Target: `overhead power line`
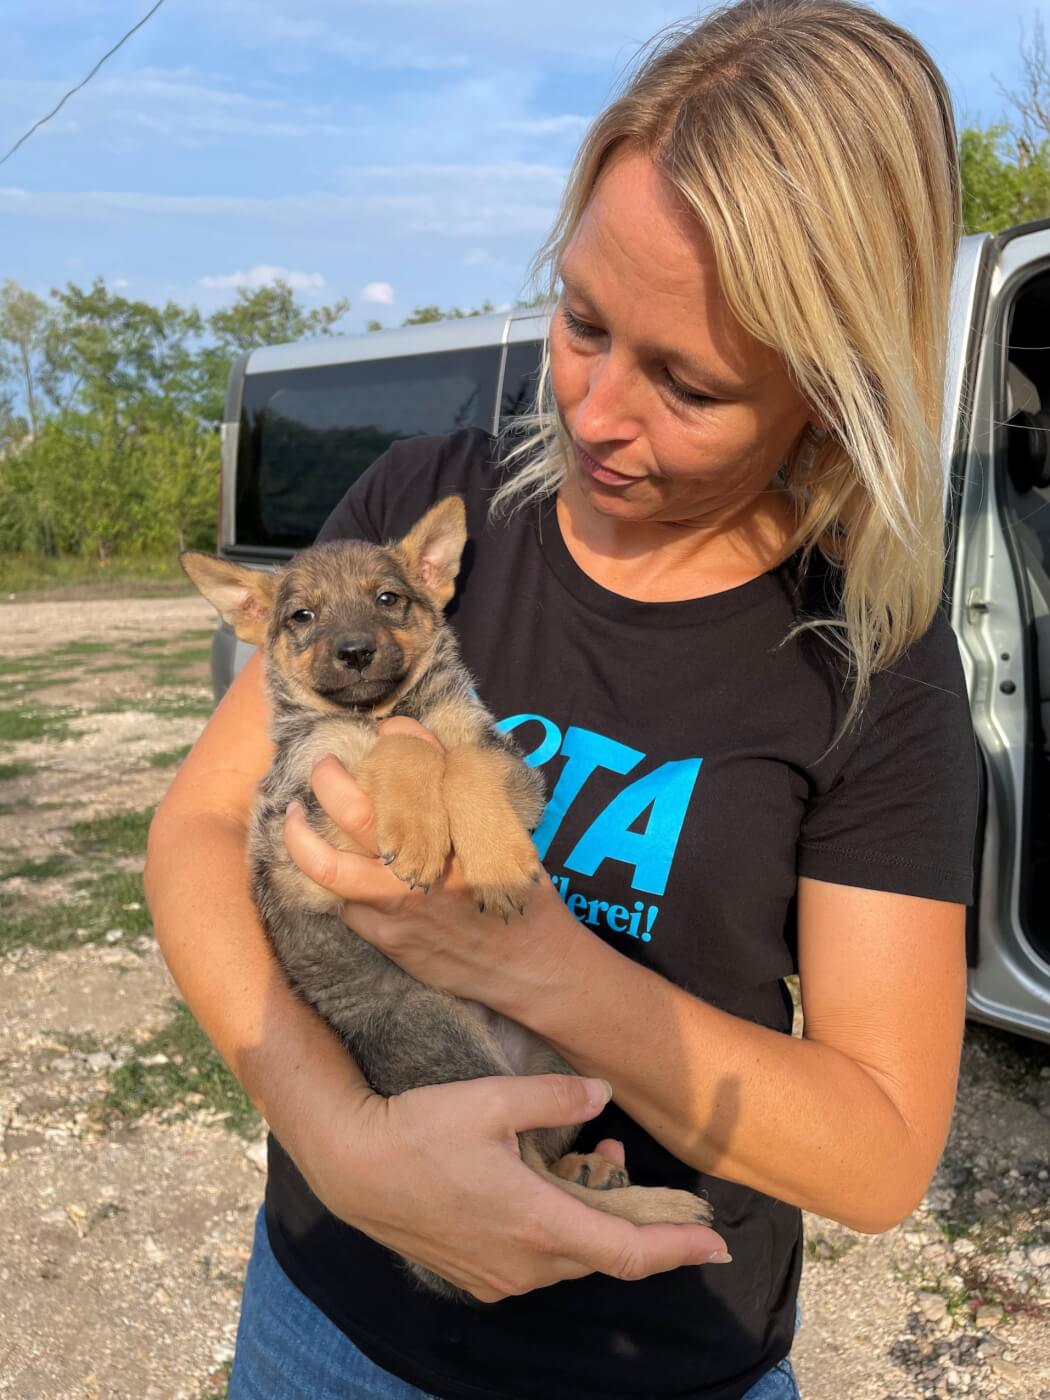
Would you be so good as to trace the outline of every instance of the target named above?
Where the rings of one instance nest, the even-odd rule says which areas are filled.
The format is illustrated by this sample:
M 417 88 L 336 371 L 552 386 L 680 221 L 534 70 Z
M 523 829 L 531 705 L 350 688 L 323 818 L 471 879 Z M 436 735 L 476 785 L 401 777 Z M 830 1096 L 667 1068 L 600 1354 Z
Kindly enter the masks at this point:
M 124 43 L 152 17 L 165 1 L 157 0 L 151 9 L 129 30 L 121 38 L 113 47 L 104 54 L 82 81 L 64 95 L 55 107 L 26 131 L 4 156 L 0 160 L 0 167 L 27 141 L 32 134 L 57 114 L 67 100 L 86 85 L 95 75 L 107 60 L 122 47 Z

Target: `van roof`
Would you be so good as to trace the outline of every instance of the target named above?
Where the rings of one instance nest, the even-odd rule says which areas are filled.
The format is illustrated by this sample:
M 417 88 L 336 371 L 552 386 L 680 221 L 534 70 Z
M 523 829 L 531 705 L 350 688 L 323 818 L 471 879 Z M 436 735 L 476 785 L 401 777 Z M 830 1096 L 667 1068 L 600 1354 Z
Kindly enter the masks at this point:
M 342 336 L 325 336 L 310 340 L 256 349 L 249 354 L 244 373 L 251 374 L 278 372 L 342 363 L 475 348 L 511 341 L 543 338 L 549 313 L 535 306 L 479 316 L 470 316 L 393 329 Z

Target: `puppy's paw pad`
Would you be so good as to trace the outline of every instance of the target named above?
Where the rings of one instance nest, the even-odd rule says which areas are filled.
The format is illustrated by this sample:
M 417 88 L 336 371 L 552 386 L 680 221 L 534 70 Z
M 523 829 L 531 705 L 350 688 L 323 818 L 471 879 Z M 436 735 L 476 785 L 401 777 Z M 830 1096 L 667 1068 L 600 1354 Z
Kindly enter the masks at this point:
M 570 1153 L 565 1155 L 552 1165 L 551 1171 L 560 1178 L 594 1190 L 608 1190 L 626 1188 L 630 1183 L 626 1170 L 596 1153 L 588 1154 Z

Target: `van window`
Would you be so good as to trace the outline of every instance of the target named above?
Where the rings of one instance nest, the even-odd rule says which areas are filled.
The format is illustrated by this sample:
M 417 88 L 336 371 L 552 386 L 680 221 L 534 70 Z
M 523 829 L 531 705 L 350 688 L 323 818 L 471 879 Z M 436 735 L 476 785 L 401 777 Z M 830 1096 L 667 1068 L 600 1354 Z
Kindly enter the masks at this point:
M 349 485 L 394 441 L 422 434 L 442 434 L 467 425 L 492 428 L 500 346 L 341 364 L 245 376 L 238 453 L 236 501 L 236 545 L 295 550 L 308 546 Z
M 530 410 L 534 404 L 538 377 L 541 366 L 543 341 L 532 341 L 508 344 L 500 408 L 501 427 L 509 419 Z

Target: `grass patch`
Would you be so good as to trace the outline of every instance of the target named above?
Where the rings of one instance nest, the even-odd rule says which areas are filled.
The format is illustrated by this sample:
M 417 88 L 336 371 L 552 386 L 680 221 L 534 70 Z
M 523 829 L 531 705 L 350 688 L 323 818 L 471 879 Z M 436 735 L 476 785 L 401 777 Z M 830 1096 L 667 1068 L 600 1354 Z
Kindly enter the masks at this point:
M 201 698 L 194 694 L 176 695 L 167 696 L 114 697 L 92 708 L 91 713 L 104 714 L 133 711 L 152 714 L 160 718 L 210 717 L 214 708 L 212 701 Z
M 35 771 L 33 765 L 27 762 L 17 762 L 4 763 L 0 762 L 0 781 L 12 781 L 30 774 Z
M 151 929 L 152 923 L 145 901 L 141 875 L 135 872 L 112 871 L 95 877 L 85 877 L 74 882 L 72 888 L 79 898 L 75 901 L 58 897 L 44 900 L 0 892 L 0 956 L 18 947 L 31 946 L 46 951 L 56 951 L 99 941 L 113 928 L 122 928 L 125 942 Z
M 70 865 L 70 858 L 63 854 L 55 854 L 40 860 L 30 860 L 0 869 L 0 881 L 18 877 L 39 881 L 60 876 L 68 870 Z
M 55 951 L 75 945 L 78 941 L 74 930 L 83 923 L 86 912 L 83 908 L 66 905 L 52 899 L 40 902 L 0 893 L 0 955 L 19 947 L 31 946 L 47 951 Z
M 79 926 L 89 928 L 96 937 L 115 927 L 123 929 L 126 939 L 152 930 L 152 919 L 146 904 L 142 876 L 139 872 L 111 871 L 104 874 L 78 880 L 73 887 L 89 896 L 87 904 L 79 906 Z
M 258 1132 L 259 1118 L 249 1099 L 205 1036 L 184 1003 L 177 1002 L 172 1020 L 137 1048 L 135 1057 L 114 1071 L 101 1109 L 108 1126 L 133 1123 L 148 1113 L 168 1108 L 189 1112 L 194 1107 L 208 1107 L 228 1115 L 224 1125 L 243 1136 L 252 1138 Z M 166 1063 L 147 1064 L 143 1061 L 164 1055 Z
M 10 676 L 33 672 L 51 664 L 49 654 L 36 653 L 28 656 L 0 658 L 0 676 Z
M 158 556 L 144 555 L 117 556 L 104 562 L 89 556 L 39 557 L 23 553 L 0 553 L 0 593 L 52 590 L 59 587 L 94 585 L 100 588 L 119 583 L 178 581 L 186 586 L 178 591 L 189 593 L 193 591 L 174 554 Z
M 55 660 L 72 656 L 88 656 L 107 652 L 112 649 L 111 643 L 98 641 L 79 640 L 62 644 L 48 653 Z
M 177 748 L 166 750 L 150 755 L 148 761 L 151 766 L 158 767 L 168 767 L 180 765 L 188 754 L 192 746 L 188 744 Z
M 70 829 L 71 838 L 79 853 L 92 855 L 103 854 L 116 856 L 135 855 L 144 855 L 149 827 L 155 809 L 151 807 L 138 811 L 126 811 L 75 823 Z
M 33 694 L 41 690 L 70 685 L 70 676 L 50 676 L 45 674 L 33 673 L 20 680 L 10 679 L 0 682 L 0 702 L 15 700 L 24 695 Z
M 62 739 L 68 736 L 68 720 L 79 713 L 75 708 L 37 707 L 23 706 L 12 708 L 0 708 L 0 742 L 18 742 L 42 738 Z

